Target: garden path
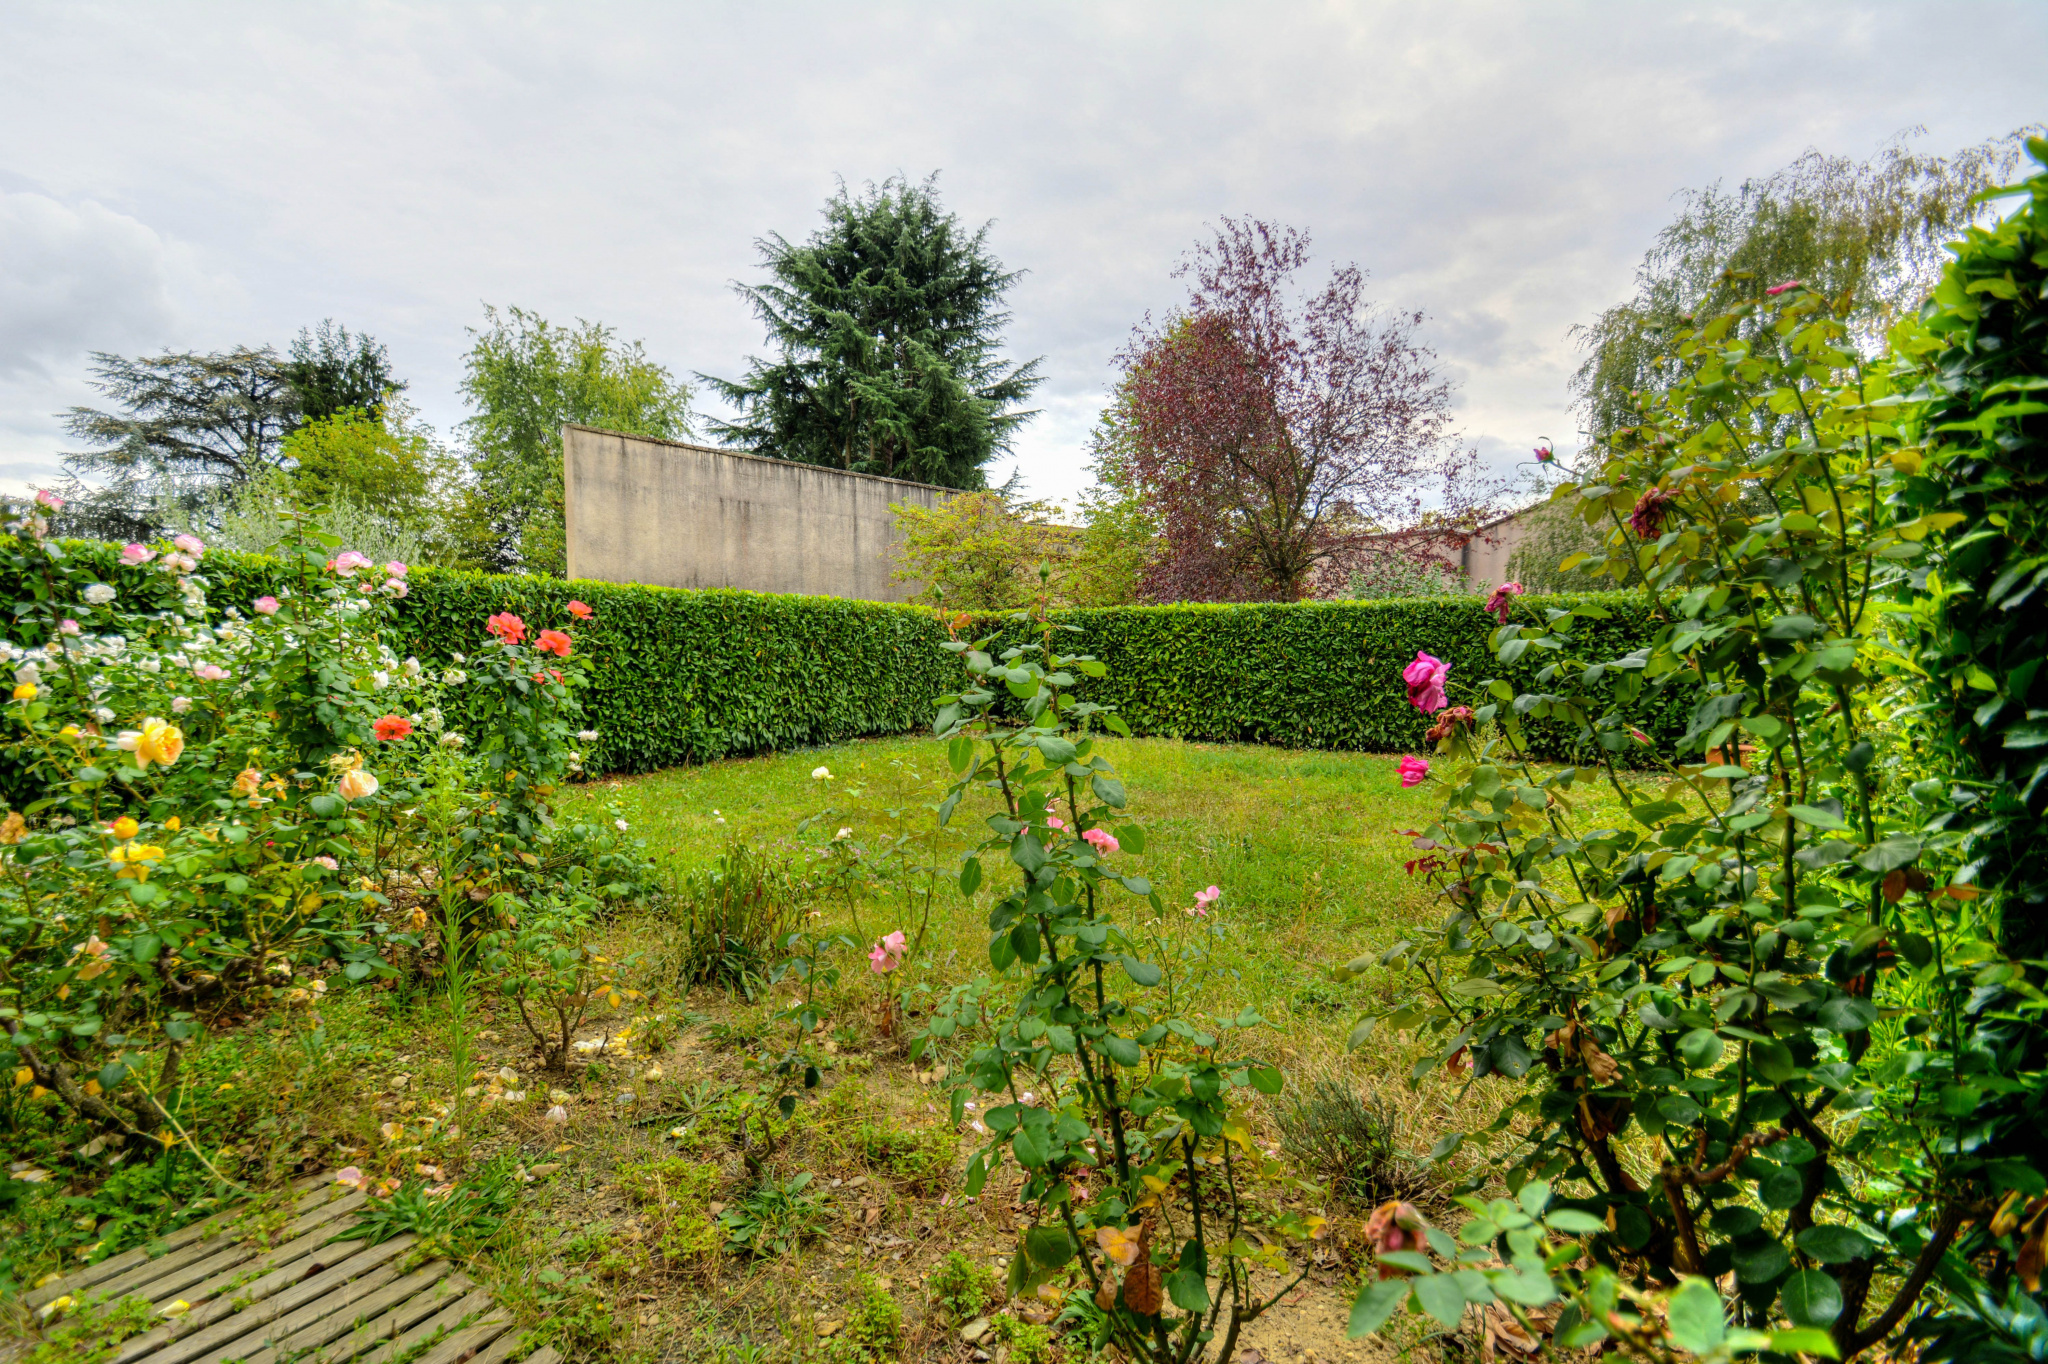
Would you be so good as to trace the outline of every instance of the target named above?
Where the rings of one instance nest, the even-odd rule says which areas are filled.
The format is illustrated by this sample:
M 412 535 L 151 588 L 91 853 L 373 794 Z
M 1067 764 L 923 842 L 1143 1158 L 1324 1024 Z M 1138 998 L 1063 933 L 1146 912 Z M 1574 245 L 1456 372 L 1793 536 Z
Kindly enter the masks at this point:
M 561 1358 L 551 1347 L 521 1354 L 521 1333 L 488 1293 L 445 1259 L 433 1258 L 408 1270 L 402 1268 L 415 1238 L 405 1234 L 375 1245 L 330 1240 L 366 1196 L 325 1176 L 295 1185 L 287 1223 L 259 1237 L 246 1210 L 231 1210 L 47 1284 L 27 1295 L 27 1306 L 36 1310 L 63 1297 L 109 1304 L 134 1295 L 146 1299 L 160 1324 L 121 1343 L 108 1364 L 384 1364 L 401 1359 L 417 1364 L 557 1364 Z

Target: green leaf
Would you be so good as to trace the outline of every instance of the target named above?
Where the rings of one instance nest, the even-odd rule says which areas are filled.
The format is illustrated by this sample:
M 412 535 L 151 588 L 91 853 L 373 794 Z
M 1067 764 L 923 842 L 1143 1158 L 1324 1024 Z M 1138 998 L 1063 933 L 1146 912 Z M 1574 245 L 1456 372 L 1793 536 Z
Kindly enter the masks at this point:
M 1771 1350 L 1778 1354 L 1788 1356 L 1801 1354 L 1816 1355 L 1831 1359 L 1839 1359 L 1839 1350 L 1828 1332 L 1815 1329 L 1774 1330 L 1769 1337 Z
M 1789 1048 L 1783 1043 L 1774 1040 L 1749 1042 L 1749 1057 L 1752 1066 L 1758 1074 L 1774 1085 L 1789 1082 L 1797 1073 L 1797 1067 Z
M 1672 1339 L 1684 1349 L 1696 1355 L 1710 1354 L 1720 1345 L 1726 1334 L 1724 1310 L 1719 1294 L 1707 1280 L 1688 1276 L 1672 1295 L 1667 1305 L 1667 1321 Z
M 1605 1220 L 1583 1211 L 1574 1209 L 1561 1209 L 1545 1215 L 1543 1221 L 1551 1229 L 1567 1235 L 1586 1235 L 1602 1233 L 1608 1230 Z
M 1169 1272 L 1164 1279 L 1164 1286 L 1171 1301 L 1183 1310 L 1193 1313 L 1202 1313 L 1208 1310 L 1210 1302 L 1204 1277 L 1199 1271 L 1191 1268 L 1181 1268 Z
M 1126 1068 L 1135 1068 L 1142 1063 L 1142 1049 L 1134 1039 L 1114 1034 L 1106 1034 L 1096 1042 L 1097 1049 L 1117 1064 Z
M 1768 1208 L 1779 1211 L 1789 1210 L 1797 1204 L 1802 1194 L 1804 1181 L 1799 1170 L 1780 1165 L 1775 1165 L 1758 1178 L 1759 1200 Z
M 1412 1282 L 1416 1300 L 1426 1313 L 1448 1329 L 1456 1327 L 1467 1305 L 1465 1295 L 1452 1277 L 1441 1274 L 1426 1274 L 1418 1277 Z
M 1117 809 L 1124 809 L 1127 803 L 1126 791 L 1120 780 L 1099 773 L 1091 778 L 1091 788 L 1096 797 L 1105 804 Z M 1132 850 L 1142 852 L 1142 845 Z
M 1708 1070 L 1718 1062 L 1725 1049 L 1725 1042 L 1710 1029 L 1698 1028 L 1688 1032 L 1678 1041 L 1678 1050 L 1688 1066 L 1696 1070 Z
M 1261 1065 L 1254 1065 L 1249 1068 L 1249 1076 L 1252 1086 L 1259 1092 L 1270 1096 L 1280 1094 L 1284 1084 L 1284 1074 L 1276 1067 Z
M 1759 1245 L 1736 1248 L 1731 1258 L 1739 1281 L 1746 1284 L 1771 1282 L 1781 1275 L 1791 1266 L 1791 1256 L 1783 1245 L 1774 1240 Z
M 1864 1234 L 1850 1227 L 1831 1224 L 1822 1224 L 1804 1228 L 1795 1239 L 1799 1249 L 1815 1260 L 1828 1264 L 1843 1264 L 1871 1255 L 1876 1248 Z
M 983 871 L 979 858 L 969 857 L 964 862 L 959 877 L 959 891 L 964 896 L 972 896 L 979 887 L 983 878 Z
M 1845 1303 L 1840 1288 L 1832 1277 L 1823 1271 L 1812 1269 L 1793 1273 L 1780 1289 L 1780 1299 L 1790 1320 L 1798 1327 L 1825 1328 L 1832 1325 L 1841 1314 Z
M 1049 1155 L 1044 1136 L 1029 1127 L 1020 1128 L 1012 1140 L 1012 1150 L 1019 1164 L 1028 1169 L 1034 1169 L 1044 1166 L 1047 1162 Z
M 1347 1336 L 1355 1338 L 1377 1331 L 1409 1295 L 1409 1284 L 1403 1279 L 1389 1279 L 1369 1283 L 1354 1301 L 1347 1328 Z
M 1856 864 L 1867 871 L 1880 874 L 1909 865 L 1921 855 L 1922 845 L 1918 838 L 1901 835 L 1886 838 L 1855 858 Z
M 1042 1225 L 1031 1227 L 1025 1234 L 1024 1243 L 1026 1251 L 1032 1260 L 1049 1268 L 1058 1268 L 1073 1259 L 1074 1247 L 1072 1239 L 1064 1225 Z
M 1841 816 L 1830 811 L 1809 805 L 1796 804 L 1789 807 L 1789 813 L 1793 819 L 1805 824 L 1828 831 L 1840 830 L 1849 827 Z
M 155 933 L 142 933 L 134 936 L 130 943 L 130 953 L 134 962 L 146 964 L 154 960 L 161 947 L 161 938 Z
M 1046 860 L 1043 848 L 1033 833 L 1027 829 L 1016 836 L 1011 842 L 1010 855 L 1013 862 L 1027 873 L 1034 874 L 1044 866 Z
M 1818 1009 L 1816 1019 L 1819 1026 L 1835 1033 L 1848 1033 L 1866 1029 L 1877 1019 L 1879 1012 L 1875 1005 L 1866 1000 L 1846 995 L 1838 995 L 1827 1000 Z
M 1133 982 L 1142 987 L 1153 987 L 1159 985 L 1163 977 L 1161 967 L 1126 954 L 1121 957 L 1121 963 L 1126 973 Z

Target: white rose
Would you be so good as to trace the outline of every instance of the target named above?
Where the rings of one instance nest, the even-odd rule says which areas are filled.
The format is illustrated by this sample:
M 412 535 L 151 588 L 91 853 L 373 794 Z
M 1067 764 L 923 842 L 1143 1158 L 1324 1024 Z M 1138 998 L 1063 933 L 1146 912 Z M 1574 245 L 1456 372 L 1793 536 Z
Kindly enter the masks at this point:
M 593 730 L 584 730 L 579 732 L 577 736 L 580 741 L 586 743 L 594 743 L 598 738 L 598 732 Z
M 174 713 L 186 713 L 193 703 L 189 697 L 179 696 L 173 699 L 171 706 Z
M 626 832 L 629 828 L 628 822 L 624 818 L 614 819 L 614 826 L 621 832 Z
M 390 684 L 390 673 L 381 670 L 371 673 L 371 679 L 374 689 L 381 690 L 385 688 Z
M 444 672 L 442 679 L 445 685 L 456 686 L 464 684 L 467 680 L 467 674 L 459 669 L 450 669 Z
M 408 656 L 404 661 L 400 669 L 403 675 L 409 678 L 418 677 L 422 671 L 422 666 L 417 658 Z
M 108 584 L 95 583 L 84 589 L 83 597 L 91 605 L 103 605 L 115 600 L 117 594 L 115 589 Z
M 831 774 L 827 766 L 821 766 L 812 769 L 811 776 L 813 780 L 827 780 L 831 779 Z
M 462 735 L 454 732 L 443 734 L 439 741 L 441 746 L 452 749 L 461 748 L 466 741 Z

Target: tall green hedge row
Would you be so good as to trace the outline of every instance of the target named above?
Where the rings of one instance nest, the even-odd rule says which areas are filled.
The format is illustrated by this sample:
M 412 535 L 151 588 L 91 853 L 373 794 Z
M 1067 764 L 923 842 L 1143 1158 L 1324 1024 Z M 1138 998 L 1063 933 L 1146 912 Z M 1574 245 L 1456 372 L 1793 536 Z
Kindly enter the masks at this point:
M 960 676 L 937 614 L 922 607 L 730 590 L 702 591 L 420 568 L 398 616 L 405 650 L 438 663 L 485 643 L 484 620 L 500 610 L 520 614 L 534 629 L 571 624 L 566 603 L 580 598 L 597 612 L 575 629 L 594 684 L 585 699 L 589 723 L 601 736 L 589 756 L 593 770 L 626 772 L 920 729 L 931 720 L 933 697 L 956 686 Z M 1407 703 L 1400 671 L 1422 649 L 1450 663 L 1453 701 L 1473 700 L 1465 688 L 1499 672 L 1485 645 L 1494 621 L 1467 597 L 1366 602 L 1136 607 L 1075 611 L 1065 618 L 1083 629 L 1083 647 L 1109 664 L 1109 677 L 1090 686 L 1092 699 L 1116 705 L 1137 733 L 1190 739 L 1389 752 L 1418 750 L 1427 721 Z M 291 581 L 295 569 L 282 560 L 215 551 L 205 561 L 214 605 L 241 607 Z M 1592 598 L 1525 598 L 1543 606 L 1595 599 L 1613 614 L 1579 626 L 1591 652 L 1621 655 L 1650 636 L 1646 604 L 1630 594 L 1602 594 Z M 97 564 L 106 580 L 127 590 L 162 591 L 162 575 L 123 566 L 113 546 L 75 542 L 67 548 Z M 1668 691 L 1646 697 L 1635 723 L 1660 739 L 1682 733 L 1690 698 Z M 1564 756 L 1568 737 L 1556 728 L 1534 736 L 1547 756 Z M 1515 671 L 1532 675 L 1546 658 L 1534 650 Z M 994 617 L 976 629 L 1017 629 Z M 28 585 L 6 584 L 14 600 Z

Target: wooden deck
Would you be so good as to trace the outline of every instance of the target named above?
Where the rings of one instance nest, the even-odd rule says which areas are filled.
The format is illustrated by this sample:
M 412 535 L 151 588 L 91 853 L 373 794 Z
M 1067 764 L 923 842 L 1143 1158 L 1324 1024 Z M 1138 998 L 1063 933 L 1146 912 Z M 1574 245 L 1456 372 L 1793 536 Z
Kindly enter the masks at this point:
M 401 1273 L 414 1237 L 400 1236 L 371 1247 L 359 1240 L 331 1242 L 366 1196 L 322 1178 L 295 1186 L 291 1221 L 266 1239 L 247 1234 L 246 1211 L 230 1211 L 42 1286 L 25 1296 L 31 1310 L 68 1295 L 77 1301 L 109 1303 L 135 1295 L 147 1299 L 161 1324 L 122 1343 L 110 1364 L 462 1364 L 507 1364 L 519 1356 L 519 1332 L 483 1289 L 445 1260 L 435 1259 Z M 560 1364 L 556 1351 L 546 1348 L 520 1357 L 520 1364 Z M 162 1314 L 180 1301 L 188 1307 L 175 1317 Z

